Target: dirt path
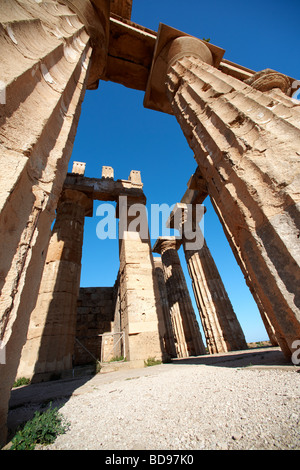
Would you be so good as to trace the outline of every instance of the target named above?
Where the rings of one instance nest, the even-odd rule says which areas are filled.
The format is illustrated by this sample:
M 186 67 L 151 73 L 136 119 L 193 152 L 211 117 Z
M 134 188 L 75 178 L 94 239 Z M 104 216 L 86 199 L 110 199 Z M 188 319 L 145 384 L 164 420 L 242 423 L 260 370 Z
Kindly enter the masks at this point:
M 34 411 L 51 400 L 71 424 L 69 431 L 58 438 L 48 449 L 77 450 L 85 449 L 108 450 L 160 450 L 241 449 L 300 449 L 300 368 L 288 365 L 277 348 L 259 350 L 183 360 L 142 369 L 130 369 L 78 379 L 37 384 L 19 388 L 12 392 L 9 424 L 11 428 L 32 416 Z

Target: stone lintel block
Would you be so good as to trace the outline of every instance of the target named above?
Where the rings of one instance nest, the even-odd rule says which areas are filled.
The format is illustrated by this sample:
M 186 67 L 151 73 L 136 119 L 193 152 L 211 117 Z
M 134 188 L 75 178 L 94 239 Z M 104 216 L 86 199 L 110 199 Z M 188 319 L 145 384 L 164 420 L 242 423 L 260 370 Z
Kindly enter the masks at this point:
M 110 5 L 110 13 L 118 16 L 125 19 L 130 20 L 131 18 L 132 6 L 133 0 L 111 0 Z
M 143 184 L 137 181 L 137 176 L 132 181 L 128 180 L 114 180 L 113 177 L 91 178 L 76 174 L 68 173 L 64 183 L 64 189 L 80 191 L 84 193 L 93 200 L 110 201 L 119 201 L 120 196 L 127 196 L 128 202 L 146 204 L 146 198 L 143 192 Z M 106 175 L 108 171 L 107 169 L 112 167 L 106 167 Z
M 145 91 L 151 66 L 156 40 L 156 32 L 135 23 L 120 18 L 110 17 L 110 31 L 109 48 L 107 62 L 106 79 L 125 86 L 131 88 Z
M 144 107 L 170 114 L 174 114 L 172 108 L 166 94 L 165 81 L 169 65 L 175 60 L 181 57 L 191 55 L 195 56 L 215 67 L 219 66 L 225 51 L 225 50 L 207 42 L 189 35 L 183 32 L 161 23 L 159 27 L 156 44 L 154 52 L 152 64 L 146 90 L 144 101 Z M 179 38 L 184 39 L 178 42 Z

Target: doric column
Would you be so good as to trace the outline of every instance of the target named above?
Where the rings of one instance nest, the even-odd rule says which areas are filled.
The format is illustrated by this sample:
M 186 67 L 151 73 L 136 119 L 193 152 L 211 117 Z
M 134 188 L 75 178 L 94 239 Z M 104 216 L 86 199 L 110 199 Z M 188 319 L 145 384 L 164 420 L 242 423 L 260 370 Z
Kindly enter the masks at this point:
M 174 237 L 159 237 L 156 242 L 153 248 L 153 252 L 161 254 L 169 305 L 171 319 L 175 336 L 177 355 L 179 357 L 195 356 L 205 354 L 205 347 L 203 343 L 199 327 L 192 304 L 177 250 L 179 249 L 181 241 Z
M 230 234 L 228 227 L 224 223 L 223 225 L 224 230 L 236 260 L 244 276 L 247 285 L 256 303 L 261 316 L 262 321 L 265 327 L 271 343 L 274 346 L 278 346 L 278 342 L 276 338 L 276 333 L 275 328 L 270 319 L 266 313 L 258 295 L 258 293 L 254 290 L 254 286 L 252 282 L 247 268 L 242 257 L 241 250 L 235 244 L 235 240 Z M 221 214 L 218 214 L 218 208 L 214 204 L 213 198 L 211 200 L 218 215 L 221 221 L 222 217 Z
M 294 349 L 293 342 L 300 338 L 299 283 L 300 279 L 299 258 L 299 168 L 300 118 L 299 104 L 284 94 L 290 86 L 289 78 L 275 72 L 269 81 L 263 87 L 258 83 L 247 84 L 218 70 L 217 54 L 219 49 L 195 38 L 163 36 L 161 30 L 156 49 L 157 53 L 153 66 L 148 88 L 152 86 L 157 89 L 145 95 L 159 102 L 162 95 L 177 119 L 194 154 L 206 182 L 208 191 L 228 237 L 233 237 L 235 246 L 239 250 L 254 289 L 276 332 L 276 338 L 286 356 L 290 357 Z M 277 87 L 277 95 L 267 90 Z
M 190 277 L 191 275 L 193 289 L 206 339 L 208 350 L 211 354 L 236 350 L 247 349 L 247 346 L 244 335 L 232 306 L 217 268 L 204 239 L 203 246 L 200 250 L 184 250 Z
M 84 226 L 85 216 L 92 216 L 93 201 L 80 191 L 72 190 L 64 190 L 57 206 L 57 214 L 50 241 L 36 306 L 31 315 L 26 344 L 23 349 L 17 376 L 33 378 L 36 382 L 44 373 L 48 376 L 52 373 L 57 375 L 61 372 L 72 368 L 72 357 L 74 349 L 77 313 L 77 302 L 80 284 L 81 262 Z
M 165 328 L 165 333 L 164 340 L 165 348 L 170 357 L 176 357 L 175 338 L 172 324 L 171 320 L 170 311 L 167 293 L 165 282 L 162 262 L 161 257 L 153 257 L 154 261 L 155 271 L 158 282 L 160 297 L 163 313 Z
M 1 397 L 0 420 L 0 446 L 4 443 L 6 432 L 5 427 L 7 407 L 11 387 L 16 375 L 22 347 L 25 342 L 30 314 L 35 306 L 56 205 L 64 183 L 86 86 L 93 87 L 105 67 L 107 52 L 109 16 L 109 0 L 98 0 L 92 4 L 89 0 L 66 0 L 65 4 L 58 0 L 22 1 L 11 0 L 1 4 L 0 19 L 0 43 L 2 64 L 0 73 L 1 103 L 0 133 L 1 137 L 0 192 L 0 245 L 5 248 L 0 251 L 0 286 L 1 292 L 0 337 L 6 347 L 6 365 L 0 367 L 0 393 Z
M 196 301 L 206 340 L 208 350 L 211 354 L 236 350 L 247 349 L 246 340 L 227 293 L 216 265 L 199 226 L 200 219 L 196 221 L 195 214 L 195 205 L 191 204 L 188 205 L 180 203 L 175 205 L 172 214 L 173 225 L 182 233 L 182 244 L 184 251 Z
M 161 360 L 167 357 L 164 347 L 163 340 L 165 333 L 165 327 L 157 279 L 155 273 L 150 241 L 145 203 L 145 198 L 131 198 L 124 196 L 119 198 L 119 204 L 117 208 L 117 214 L 119 218 L 120 272 L 120 293 L 121 327 L 125 333 L 126 355 L 127 359 L 143 366 L 145 360 L 151 357 Z

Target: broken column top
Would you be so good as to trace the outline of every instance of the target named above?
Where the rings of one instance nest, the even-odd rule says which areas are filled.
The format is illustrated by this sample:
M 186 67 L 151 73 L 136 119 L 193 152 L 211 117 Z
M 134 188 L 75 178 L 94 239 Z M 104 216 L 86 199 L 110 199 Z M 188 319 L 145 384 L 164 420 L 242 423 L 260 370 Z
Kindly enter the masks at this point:
M 112 167 L 108 166 L 103 166 L 102 169 L 102 178 L 114 179 L 114 169 Z
M 86 164 L 85 162 L 80 162 L 74 161 L 73 164 L 72 170 L 72 174 L 82 175 L 83 176 L 85 172 Z
M 135 184 L 142 184 L 141 176 L 141 172 L 136 170 L 132 170 L 130 173 L 128 180 L 132 183 Z

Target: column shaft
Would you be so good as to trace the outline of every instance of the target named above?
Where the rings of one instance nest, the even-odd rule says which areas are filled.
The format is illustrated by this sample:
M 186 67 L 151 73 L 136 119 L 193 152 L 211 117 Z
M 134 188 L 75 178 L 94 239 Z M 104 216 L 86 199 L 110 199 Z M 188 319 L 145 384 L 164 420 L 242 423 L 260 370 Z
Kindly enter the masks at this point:
M 65 178 L 74 140 L 82 102 L 89 76 L 92 52 L 96 35 L 100 48 L 105 49 L 104 30 L 105 15 L 98 15 L 89 0 L 67 1 L 71 8 L 55 0 L 35 2 L 11 0 L 2 4 L 0 14 L 0 42 L 2 66 L 0 74 L 2 99 L 0 125 L 0 145 L 2 157 L 0 164 L 1 185 L 0 202 L 0 245 L 6 248 L 0 253 L 0 287 L 1 291 L 0 338 L 5 345 L 7 362 L 0 370 L 0 392 L 2 399 L 0 411 L 0 446 L 6 442 L 6 416 L 10 390 L 16 375 L 22 347 L 25 342 L 30 314 L 35 306 L 55 209 Z M 97 4 L 97 13 L 105 3 L 100 0 Z M 89 39 L 94 30 L 95 38 Z M 92 27 L 88 28 L 89 20 Z
M 126 337 L 126 356 L 128 360 L 142 364 L 150 357 L 160 360 L 167 358 L 163 342 L 165 334 L 165 328 L 158 284 L 155 272 L 147 222 L 146 209 L 143 204 L 138 204 L 144 223 L 144 233 L 134 230 L 130 224 L 134 219 L 128 216 L 128 212 L 134 202 L 128 199 L 125 206 L 120 209 L 120 227 L 122 226 L 120 233 L 120 293 L 121 325 Z M 124 225 L 124 216 L 129 223 Z
M 75 190 L 64 190 L 57 208 L 57 215 L 49 245 L 43 274 L 36 306 L 31 315 L 26 344 L 24 345 L 17 376 L 33 378 L 35 382 L 44 378 L 45 374 L 54 373 L 58 375 L 61 371 L 71 369 L 76 330 L 77 302 L 80 284 L 81 260 L 83 239 L 84 221 L 87 210 L 92 209 L 92 202 L 85 194 Z
M 157 277 L 159 289 L 162 308 L 163 312 L 165 328 L 165 334 L 164 341 L 166 350 L 170 357 L 176 357 L 175 338 L 172 324 L 171 320 L 170 311 L 167 293 L 165 282 L 162 262 L 161 257 L 154 257 L 155 272 Z
M 169 304 L 171 319 L 175 336 L 177 355 L 179 357 L 185 357 L 205 354 L 205 347 L 203 343 L 199 327 L 192 304 L 177 250 L 179 246 L 176 239 L 173 236 L 168 239 L 158 239 L 154 248 L 154 252 L 160 252 L 164 271 L 165 281 Z
M 299 108 L 290 98 L 287 104 L 240 81 L 225 74 L 191 54 L 190 57 L 178 58 L 169 68 L 167 78 L 167 94 L 173 110 L 193 151 L 207 184 L 208 191 L 224 221 L 245 264 L 254 289 L 275 329 L 278 342 L 287 357 L 294 351 L 293 342 L 300 337 L 299 287 L 300 283 L 299 254 L 299 192 L 297 188 L 296 179 L 299 174 L 300 117 Z
M 184 249 L 186 259 L 200 316 L 206 339 L 208 350 L 211 354 L 236 350 L 247 349 L 247 346 L 244 335 L 230 301 L 219 273 L 206 242 L 204 240 L 202 248 L 194 251 Z M 183 243 L 184 248 L 186 243 Z

